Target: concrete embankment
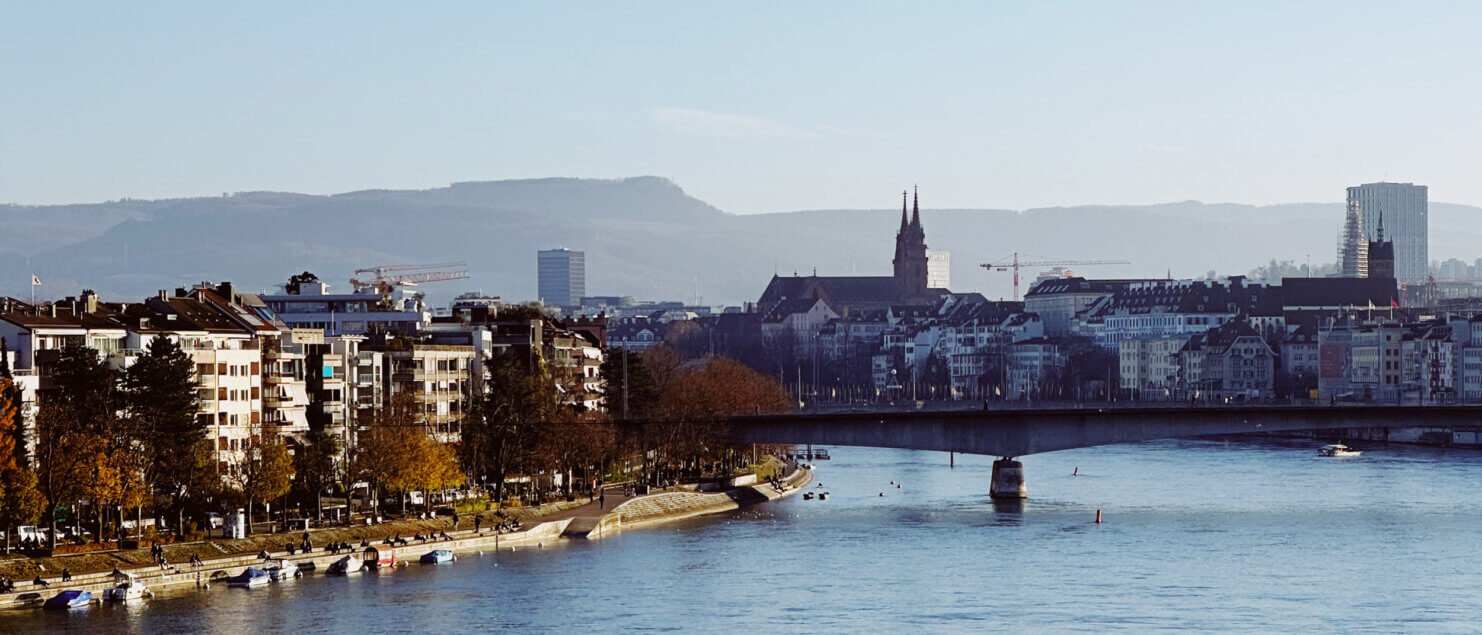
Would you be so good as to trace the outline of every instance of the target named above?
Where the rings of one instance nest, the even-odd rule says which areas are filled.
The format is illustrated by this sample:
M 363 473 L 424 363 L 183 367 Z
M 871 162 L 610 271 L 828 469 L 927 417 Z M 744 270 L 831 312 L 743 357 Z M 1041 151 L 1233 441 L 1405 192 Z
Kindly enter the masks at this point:
M 169 546 L 171 550 L 189 549 L 192 554 L 213 549 L 231 552 L 204 559 L 203 565 L 173 564 L 164 569 L 152 565 L 138 566 L 129 561 L 142 552 L 124 552 L 110 556 L 119 560 L 118 569 L 133 574 L 150 590 L 167 592 L 224 583 L 224 579 L 252 566 L 263 566 L 259 551 L 266 550 L 270 556 L 296 563 L 302 568 L 313 568 L 305 575 L 322 575 L 329 565 L 348 554 L 363 555 L 367 549 L 359 546 L 363 540 L 382 557 L 393 552 L 399 560 L 415 562 L 421 555 L 435 549 L 466 551 L 542 547 L 562 538 L 598 539 L 611 532 L 726 511 L 795 494 L 813 480 L 810 469 L 796 469 L 784 480 L 781 491 L 768 484 L 739 487 L 716 493 L 685 491 L 657 493 L 629 500 L 601 516 L 572 516 L 540 522 L 534 513 L 569 514 L 574 502 L 520 511 L 526 525 L 522 531 L 497 534 L 487 529 L 480 533 L 469 530 L 450 531 L 448 540 L 411 541 L 406 546 L 385 546 L 384 538 L 408 524 L 312 531 L 317 544 L 339 540 L 351 543 L 352 549 L 334 555 L 317 546 L 314 552 L 291 555 L 270 545 L 275 541 L 293 540 L 290 536 L 278 534 L 241 541 L 217 541 Z M 66 557 L 47 558 L 49 588 L 33 587 L 28 580 L 17 580 L 17 592 L 0 594 L 0 610 L 31 608 L 64 589 L 87 590 L 100 599 L 104 590 L 114 585 L 110 570 L 75 574 L 69 582 L 62 583 L 54 574 Z M 429 535 L 443 521 L 424 521 L 413 524 Z M 397 531 L 404 539 L 410 533 Z
M 466 530 L 450 533 L 451 539 L 422 542 L 412 541 L 407 545 L 394 547 L 375 542 L 370 543 L 380 554 L 394 553 L 399 560 L 415 560 L 432 549 L 462 551 L 501 548 L 526 548 L 538 546 L 559 539 L 571 522 L 570 518 L 535 524 L 521 531 L 499 534 L 486 530 L 481 533 Z M 223 578 L 240 573 L 244 568 L 263 564 L 258 555 L 238 555 L 206 559 L 202 566 L 175 565 L 163 570 L 153 566 L 122 569 L 135 575 L 150 590 L 165 590 L 173 587 L 204 586 L 213 583 L 224 584 Z M 98 599 L 104 590 L 114 584 L 110 571 L 74 575 L 70 582 L 62 583 L 52 578 L 50 588 L 37 588 L 24 581 L 18 581 L 18 592 L 0 594 L 0 609 L 31 608 L 63 589 L 89 590 Z M 322 575 L 330 564 L 350 553 L 360 555 L 366 550 L 352 542 L 352 550 L 333 554 L 321 549 L 289 556 L 286 552 L 270 552 L 270 556 L 287 560 L 312 569 L 307 575 Z
M 569 538 L 599 539 L 613 532 L 734 510 L 746 506 L 796 494 L 812 481 L 812 470 L 799 468 L 783 480 L 783 487 L 779 490 L 768 484 L 746 486 L 715 493 L 684 491 L 659 493 L 630 500 L 599 517 L 576 518 L 563 535 Z

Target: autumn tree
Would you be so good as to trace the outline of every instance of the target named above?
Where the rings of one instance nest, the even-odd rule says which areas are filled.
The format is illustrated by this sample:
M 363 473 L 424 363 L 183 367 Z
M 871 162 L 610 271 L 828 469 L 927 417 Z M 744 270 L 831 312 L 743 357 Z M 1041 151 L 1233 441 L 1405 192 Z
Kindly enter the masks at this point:
M 0 390 L 0 402 L 10 403 L 19 410 L 22 400 L 22 394 L 20 386 L 14 380 L 9 363 L 8 343 L 5 338 L 0 338 L 0 378 L 8 381 Z M 22 468 L 31 469 L 26 426 L 22 425 L 21 416 L 18 410 L 15 416 L 16 423 L 7 434 L 9 446 L 16 465 Z
M 247 503 L 248 529 L 250 534 L 251 516 L 254 503 L 260 501 L 265 503 L 276 499 L 287 493 L 291 485 L 293 474 L 292 458 L 284 441 L 275 431 L 259 425 L 252 428 L 250 438 L 242 452 L 241 459 L 233 475 L 233 480 Z
M 114 455 L 134 451 L 130 446 L 134 434 L 119 416 L 121 400 L 117 373 L 103 360 L 96 350 L 76 343 L 69 343 L 56 353 L 55 359 L 49 363 L 51 388 L 42 397 L 41 410 L 38 415 L 37 448 L 38 480 L 52 517 L 50 522 L 54 529 L 56 506 L 90 493 L 88 489 L 93 481 L 110 477 L 110 470 L 129 458 Z M 53 530 L 51 537 L 54 547 L 56 534 Z
M 22 427 L 19 415 L 19 393 L 7 373 L 0 374 L 0 525 L 5 531 L 5 553 L 10 551 L 10 532 L 15 526 L 33 524 L 43 511 L 44 500 L 36 488 L 36 475 L 18 463 L 18 454 L 13 446 L 18 439 L 23 439 L 23 435 L 16 434 L 15 429 Z M 3 346 L 0 346 L 0 360 L 4 357 Z
M 676 370 L 671 377 L 661 380 L 662 388 L 657 416 L 646 425 L 645 440 L 666 460 L 669 467 L 719 458 L 726 447 L 729 432 L 724 419 L 735 415 L 781 413 L 791 409 L 791 401 L 780 383 L 728 358 L 711 358 Z
M 417 458 L 412 455 L 413 435 L 425 435 L 425 430 L 419 422 L 417 405 L 411 393 L 403 393 L 395 396 L 389 405 L 362 416 L 356 447 L 352 453 L 350 471 L 354 478 L 370 485 L 375 515 L 379 513 L 380 494 L 384 491 L 402 491 L 409 479 L 410 463 Z

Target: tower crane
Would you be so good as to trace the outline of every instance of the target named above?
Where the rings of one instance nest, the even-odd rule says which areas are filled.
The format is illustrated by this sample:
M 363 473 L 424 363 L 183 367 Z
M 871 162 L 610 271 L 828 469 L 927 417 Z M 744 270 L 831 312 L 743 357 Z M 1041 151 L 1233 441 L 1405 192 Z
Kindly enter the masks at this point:
M 355 270 L 356 278 L 350 280 L 350 284 L 358 291 L 372 286 L 385 293 L 393 286 L 414 285 L 419 283 L 443 281 L 469 278 L 465 262 L 447 262 L 421 265 L 406 264 L 392 265 L 381 265 Z M 373 275 L 371 279 L 362 279 L 367 274 Z
M 1002 260 L 996 263 L 981 263 L 979 266 L 989 271 L 997 271 L 1001 272 L 1012 270 L 1013 276 L 1013 301 L 1019 301 L 1020 273 L 1020 267 L 1053 267 L 1130 264 L 1130 261 L 1105 259 L 1091 260 L 1041 260 L 1033 261 L 1027 260 L 1023 261 L 1019 260 L 1020 253 L 1014 252 L 1011 259 Z

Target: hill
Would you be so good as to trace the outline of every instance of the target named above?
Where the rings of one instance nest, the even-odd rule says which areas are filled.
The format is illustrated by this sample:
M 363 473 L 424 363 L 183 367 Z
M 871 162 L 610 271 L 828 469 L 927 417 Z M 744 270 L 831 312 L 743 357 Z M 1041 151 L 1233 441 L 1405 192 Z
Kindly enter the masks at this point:
M 427 190 L 369 190 L 324 196 L 255 191 L 219 197 L 54 206 L 0 206 L 0 229 L 8 239 L 0 253 L 0 268 L 13 274 L 0 279 L 0 293 L 26 298 L 31 271 L 44 278 L 40 297 L 60 297 L 87 287 L 113 298 L 136 298 L 160 289 L 228 278 L 244 289 L 272 289 L 294 272 L 310 270 L 342 287 L 355 268 L 381 264 L 466 260 L 472 279 L 426 287 L 435 302 L 474 289 L 512 299 L 535 297 L 535 250 L 563 246 L 587 251 L 588 293 L 735 304 L 755 299 L 773 273 L 888 275 L 899 210 L 822 210 L 746 215 L 727 214 L 691 196 L 666 178 L 639 177 L 615 180 L 552 179 L 459 183 Z M 1319 203 L 1255 206 L 1185 202 L 1142 206 L 1092 206 L 1018 211 L 982 209 L 922 210 L 929 246 L 952 251 L 954 290 L 981 291 L 993 298 L 1010 294 L 1008 274 L 982 272 L 975 264 L 1010 256 L 1130 260 L 1132 265 L 1089 268 L 1082 273 L 1098 276 L 1197 276 L 1207 272 L 1242 273 L 1271 259 L 1332 262 L 1342 203 Z M 1482 236 L 1482 208 L 1432 202 L 1432 259 L 1477 257 L 1473 247 Z

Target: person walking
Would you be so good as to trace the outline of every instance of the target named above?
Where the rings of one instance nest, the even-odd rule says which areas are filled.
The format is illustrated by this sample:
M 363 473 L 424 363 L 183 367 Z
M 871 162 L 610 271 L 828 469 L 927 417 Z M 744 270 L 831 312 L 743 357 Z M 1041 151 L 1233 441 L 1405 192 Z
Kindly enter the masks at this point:
M 599 510 L 605 510 L 605 490 L 602 490 L 599 494 Z

